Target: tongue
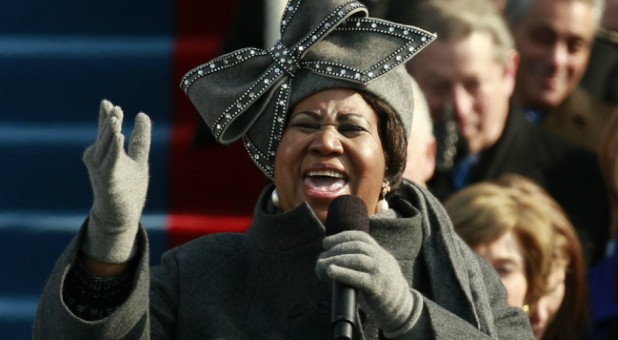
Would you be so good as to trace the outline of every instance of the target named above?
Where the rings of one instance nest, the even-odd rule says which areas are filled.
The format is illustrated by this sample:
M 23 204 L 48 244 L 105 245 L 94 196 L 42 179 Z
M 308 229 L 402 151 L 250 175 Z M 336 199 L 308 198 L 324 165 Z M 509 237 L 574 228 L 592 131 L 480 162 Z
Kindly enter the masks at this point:
M 335 192 L 340 190 L 344 187 L 345 183 L 344 179 L 329 177 L 322 177 L 316 176 L 314 177 L 307 177 L 304 182 L 306 186 L 310 187 L 312 189 L 317 191 L 328 192 Z

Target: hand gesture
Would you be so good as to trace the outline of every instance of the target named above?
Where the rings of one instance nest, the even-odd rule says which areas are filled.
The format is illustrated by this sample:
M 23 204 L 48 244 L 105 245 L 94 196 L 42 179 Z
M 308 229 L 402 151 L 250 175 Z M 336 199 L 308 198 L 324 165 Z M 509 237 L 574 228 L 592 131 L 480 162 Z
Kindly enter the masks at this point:
M 109 263 L 120 263 L 128 261 L 133 254 L 135 237 L 146 198 L 149 176 L 148 158 L 151 140 L 151 120 L 145 113 L 140 113 L 136 116 L 134 129 L 126 153 L 124 147 L 124 136 L 122 132 L 123 112 L 119 106 L 113 106 L 108 100 L 103 100 L 100 106 L 98 131 L 95 143 L 87 148 L 83 156 L 83 160 L 87 167 L 94 196 L 93 206 L 90 212 L 86 239 L 81 249 L 90 257 L 99 261 Z

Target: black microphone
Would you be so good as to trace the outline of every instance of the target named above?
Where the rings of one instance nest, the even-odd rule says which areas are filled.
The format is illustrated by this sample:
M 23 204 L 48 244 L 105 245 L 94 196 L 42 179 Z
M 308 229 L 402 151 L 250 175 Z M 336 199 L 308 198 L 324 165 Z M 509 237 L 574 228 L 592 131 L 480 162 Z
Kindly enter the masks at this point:
M 362 200 L 358 197 L 353 195 L 343 195 L 336 198 L 330 203 L 327 217 L 325 225 L 327 236 L 333 235 L 342 231 L 353 230 L 357 230 L 369 232 L 369 219 L 366 206 Z M 333 280 L 332 305 L 332 316 L 331 320 L 333 329 L 334 340 L 352 340 L 353 330 L 356 326 L 355 319 L 357 308 L 356 291 L 351 287 L 345 284 Z

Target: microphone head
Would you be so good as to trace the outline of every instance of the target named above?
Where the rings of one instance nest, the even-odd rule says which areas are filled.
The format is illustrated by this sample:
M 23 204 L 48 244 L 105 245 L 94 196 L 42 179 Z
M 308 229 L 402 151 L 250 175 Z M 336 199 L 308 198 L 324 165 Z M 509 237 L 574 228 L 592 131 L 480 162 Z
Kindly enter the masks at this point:
M 337 197 L 330 203 L 325 226 L 327 236 L 333 235 L 343 231 L 354 230 L 369 232 L 369 219 L 367 209 L 364 201 L 357 196 L 353 195 L 343 195 Z

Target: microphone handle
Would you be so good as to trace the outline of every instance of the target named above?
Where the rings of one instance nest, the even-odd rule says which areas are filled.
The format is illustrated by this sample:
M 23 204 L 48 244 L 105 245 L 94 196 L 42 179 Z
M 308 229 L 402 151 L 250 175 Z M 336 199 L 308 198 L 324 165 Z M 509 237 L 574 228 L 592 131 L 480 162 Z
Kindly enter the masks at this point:
M 333 336 L 334 340 L 352 340 L 353 336 L 353 330 L 355 326 L 355 319 L 357 307 L 356 292 L 352 287 L 336 281 L 333 281 L 332 310 L 332 316 Z

